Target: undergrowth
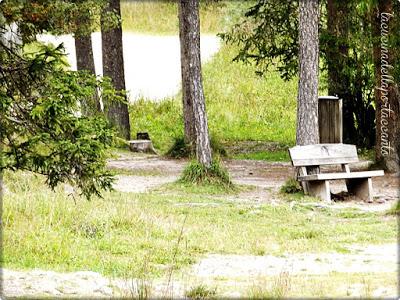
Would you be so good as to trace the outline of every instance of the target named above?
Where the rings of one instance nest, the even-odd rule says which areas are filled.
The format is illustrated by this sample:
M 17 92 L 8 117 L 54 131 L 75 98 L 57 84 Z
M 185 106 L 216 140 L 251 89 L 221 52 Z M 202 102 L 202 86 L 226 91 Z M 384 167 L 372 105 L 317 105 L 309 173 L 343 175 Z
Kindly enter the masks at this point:
M 189 163 L 184 170 L 182 175 L 178 182 L 183 183 L 189 184 L 204 185 L 218 185 L 222 186 L 226 188 L 233 188 L 233 184 L 227 171 L 221 164 L 219 160 L 215 159 L 212 163 L 210 167 L 208 168 L 196 161 L 193 161 Z

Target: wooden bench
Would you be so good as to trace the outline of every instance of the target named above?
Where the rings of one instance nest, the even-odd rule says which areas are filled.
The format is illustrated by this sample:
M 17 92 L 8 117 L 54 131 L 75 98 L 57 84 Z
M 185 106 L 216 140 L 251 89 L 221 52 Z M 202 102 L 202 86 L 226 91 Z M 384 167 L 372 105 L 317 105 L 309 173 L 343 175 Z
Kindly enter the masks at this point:
M 301 182 L 306 193 L 312 196 L 319 197 L 326 201 L 331 201 L 330 180 L 345 180 L 348 192 L 364 200 L 373 201 L 372 177 L 383 176 L 384 170 L 353 172 L 350 171 L 349 163 L 354 163 L 359 161 L 357 154 L 356 146 L 347 144 L 314 144 L 316 145 L 296 146 L 289 149 L 289 152 L 293 166 L 299 168 L 297 180 Z M 323 165 L 341 165 L 342 172 L 330 173 L 321 173 L 319 167 Z

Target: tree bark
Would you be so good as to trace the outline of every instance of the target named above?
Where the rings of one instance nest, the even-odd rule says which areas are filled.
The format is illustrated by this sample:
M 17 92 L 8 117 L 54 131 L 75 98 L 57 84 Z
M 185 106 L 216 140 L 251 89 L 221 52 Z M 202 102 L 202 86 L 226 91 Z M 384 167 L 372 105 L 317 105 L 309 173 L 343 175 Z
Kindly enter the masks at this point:
M 75 47 L 77 63 L 77 71 L 86 71 L 93 75 L 96 75 L 92 45 L 91 34 L 87 35 L 83 35 L 81 36 L 75 35 Z M 93 97 L 93 102 L 89 103 L 83 102 L 81 105 L 82 114 L 86 116 L 101 111 L 101 109 L 98 92 L 95 89 Z
M 114 88 L 119 91 L 121 90 L 125 90 L 125 86 L 124 65 L 123 53 L 122 30 L 121 24 L 120 22 L 116 28 L 108 28 L 108 24 L 104 16 L 108 12 L 115 12 L 119 17 L 121 16 L 120 9 L 120 0 L 109 0 L 108 5 L 102 15 L 101 22 L 102 50 L 103 76 L 108 76 L 111 78 Z M 109 121 L 117 127 L 120 136 L 128 141 L 130 138 L 130 124 L 128 106 L 126 102 L 116 102 L 107 103 L 106 111 Z
M 376 140 L 375 147 L 376 161 L 386 170 L 390 172 L 400 172 L 399 162 L 400 148 L 400 96 L 398 84 L 394 82 L 392 66 L 397 54 L 391 47 L 389 39 L 390 35 L 395 33 L 391 31 L 393 21 L 393 10 L 392 1 L 380 0 L 376 8 L 372 13 L 374 45 L 373 53 L 374 59 L 376 85 L 375 90 L 376 114 Z
M 212 159 L 207 119 L 202 81 L 200 49 L 200 32 L 199 9 L 199 0 L 180 0 L 179 6 L 181 57 L 183 100 L 185 124 L 185 136 L 190 142 L 193 137 L 193 128 L 189 127 L 194 123 L 194 129 L 196 145 L 196 155 L 198 162 L 208 168 L 211 166 Z
M 195 121 L 193 108 L 194 94 L 190 89 L 189 60 L 190 55 L 189 50 L 189 43 L 195 43 L 195 34 L 190 23 L 193 22 L 192 17 L 193 11 L 188 11 L 188 7 L 180 1 L 178 6 L 179 14 L 179 34 L 180 40 L 181 62 L 182 97 L 184 129 L 184 139 L 186 144 L 193 150 L 196 143 Z
M 319 55 L 319 38 L 318 33 L 319 11 L 318 0 L 300 0 L 299 11 L 299 76 L 298 95 L 297 118 L 296 145 L 319 144 L 318 113 L 318 77 Z

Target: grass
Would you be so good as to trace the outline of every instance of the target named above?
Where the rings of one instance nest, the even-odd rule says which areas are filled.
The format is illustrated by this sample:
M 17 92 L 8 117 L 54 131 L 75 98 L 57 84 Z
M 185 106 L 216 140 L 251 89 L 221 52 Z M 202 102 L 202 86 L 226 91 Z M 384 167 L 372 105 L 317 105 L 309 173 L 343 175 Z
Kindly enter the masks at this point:
M 297 79 L 285 83 L 276 72 L 272 71 L 262 78 L 255 75 L 253 67 L 242 63 L 232 63 L 231 61 L 238 49 L 233 46 L 223 45 L 220 50 L 203 68 L 204 87 L 210 132 L 222 142 L 255 141 L 267 141 L 274 142 L 284 145 L 293 145 L 295 141 L 296 107 Z M 175 138 L 183 135 L 181 93 L 177 96 L 158 103 L 142 99 L 130 105 L 131 129 L 133 134 L 139 131 L 145 131 L 149 132 L 156 148 L 165 153 L 173 145 Z M 287 161 L 287 156 L 281 152 L 277 154 L 256 154 L 265 157 L 272 156 Z
M 142 257 L 147 257 L 146 271 L 149 276 L 163 276 L 169 267 L 179 270 L 195 262 L 206 253 L 271 255 L 280 255 L 284 253 L 309 252 L 342 251 L 347 244 L 366 244 L 395 242 L 397 234 L 396 216 L 370 213 L 366 214 L 344 214 L 346 210 L 312 209 L 299 205 L 284 204 L 277 206 L 267 204 L 235 203 L 218 195 L 187 189 L 183 192 L 172 189 L 167 193 L 163 190 L 145 194 L 111 192 L 104 195 L 104 199 L 94 199 L 90 202 L 77 196 L 76 203 L 60 187 L 55 194 L 43 185 L 44 178 L 27 173 L 7 173 L 4 178 L 8 189 L 3 202 L 3 232 L 4 268 L 25 269 L 39 268 L 61 271 L 93 270 L 108 276 L 138 276 L 143 272 Z M 176 242 L 181 235 L 181 241 L 178 248 Z M 182 223 L 186 220 L 182 233 Z M 190 203 L 204 204 L 194 206 Z
M 178 8 L 176 1 L 121 1 L 121 12 L 123 23 L 123 30 L 128 31 L 146 34 L 161 35 L 176 35 L 179 33 Z M 237 18 L 238 13 L 243 4 L 232 3 L 231 1 L 220 1 L 216 2 L 207 0 L 200 3 L 200 32 L 208 34 L 215 34 L 224 30 L 227 25 L 231 23 L 233 18 Z
M 261 160 L 276 162 L 289 162 L 290 158 L 288 152 L 283 150 L 279 150 L 277 151 L 261 151 L 249 153 L 239 153 L 232 156 L 236 159 Z

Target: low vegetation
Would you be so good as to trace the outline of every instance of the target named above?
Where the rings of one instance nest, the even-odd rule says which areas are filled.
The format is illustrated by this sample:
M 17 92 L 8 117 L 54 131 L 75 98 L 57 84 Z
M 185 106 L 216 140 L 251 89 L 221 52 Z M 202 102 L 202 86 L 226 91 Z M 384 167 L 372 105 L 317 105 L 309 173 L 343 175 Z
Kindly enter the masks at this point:
M 96 198 L 88 201 L 77 195 L 69 196 L 70 192 L 61 187 L 52 193 L 44 184 L 44 178 L 27 172 L 5 173 L 5 181 L 7 189 L 3 203 L 3 230 L 4 268 L 29 269 L 35 268 L 65 271 L 92 270 L 108 276 L 137 277 L 143 273 L 143 258 L 146 258 L 146 274 L 153 277 L 163 276 L 172 265 L 178 271 L 194 263 L 206 253 L 266 255 L 279 255 L 283 253 L 345 251 L 344 246 L 351 244 L 376 244 L 396 241 L 397 233 L 396 216 L 377 213 L 362 213 L 352 210 L 319 208 L 284 202 L 278 206 L 250 201 L 233 203 L 223 190 L 202 193 L 188 188 L 184 192 L 172 186 L 146 193 L 129 193 L 111 192 L 104 194 L 104 199 Z
M 188 184 L 201 185 L 212 185 L 221 186 L 227 188 L 234 188 L 227 170 L 223 167 L 218 159 L 215 159 L 212 163 L 210 167 L 208 168 L 201 164 L 196 161 L 193 161 L 185 168 L 181 177 L 179 180 L 180 183 Z

